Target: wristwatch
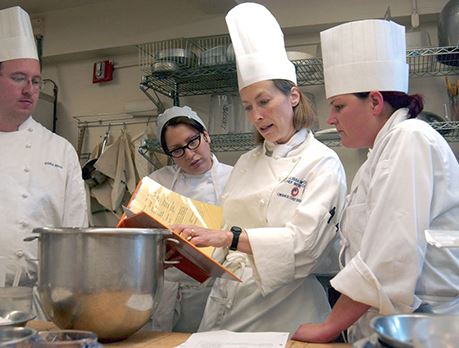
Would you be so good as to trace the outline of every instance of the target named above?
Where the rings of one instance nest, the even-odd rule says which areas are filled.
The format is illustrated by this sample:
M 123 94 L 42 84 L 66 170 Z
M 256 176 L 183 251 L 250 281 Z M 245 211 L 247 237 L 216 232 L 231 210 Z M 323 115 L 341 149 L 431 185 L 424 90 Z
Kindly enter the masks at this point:
M 237 250 L 238 243 L 239 241 L 239 237 L 242 232 L 242 230 L 240 227 L 236 226 L 232 226 L 230 230 L 233 234 L 233 236 L 231 244 L 229 249 L 234 251 Z

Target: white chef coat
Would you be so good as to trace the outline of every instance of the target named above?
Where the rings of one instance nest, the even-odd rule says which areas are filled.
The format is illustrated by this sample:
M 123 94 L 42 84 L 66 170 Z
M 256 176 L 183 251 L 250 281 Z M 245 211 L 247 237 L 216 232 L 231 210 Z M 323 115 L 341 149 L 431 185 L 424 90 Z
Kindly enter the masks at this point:
M 210 279 L 201 284 L 181 271 L 175 268 L 169 268 L 165 270 L 164 287 L 159 305 L 153 317 L 153 328 L 163 331 L 196 332 L 198 328 L 210 290 L 214 280 Z M 230 175 L 233 167 L 219 162 L 214 154 L 212 157 L 212 168 L 202 175 L 190 175 L 183 172 L 180 167 L 175 165 L 162 167 L 149 176 L 162 185 L 171 190 L 190 198 L 212 204 L 219 204 L 221 195 Z
M 227 228 L 234 225 L 244 228 L 248 235 L 253 255 L 221 248 L 216 249 L 215 257 L 224 256 L 224 265 L 232 270 L 242 279 L 242 283 L 219 278 L 215 282 L 209 297 L 199 331 L 226 329 L 234 331 L 281 331 L 294 332 L 303 322 L 319 322 L 325 319 L 330 309 L 324 289 L 313 274 L 319 258 L 336 234 L 336 221 L 344 202 L 346 190 L 344 169 L 336 153 L 315 139 L 310 131 L 303 129 L 296 133 L 287 144 L 276 145 L 267 142 L 241 156 L 234 168 L 222 198 L 224 222 Z
M 232 168 L 233 167 L 219 162 L 215 155 L 212 154 L 212 169 L 200 175 L 191 175 L 184 172 L 179 166 L 175 165 L 166 166 L 159 169 L 152 173 L 149 177 L 169 189 L 190 198 L 212 204 L 219 204 L 223 190 L 229 178 Z
M 31 236 L 32 228 L 45 226 L 66 227 L 74 226 L 78 227 L 87 226 L 87 214 L 85 192 L 79 161 L 75 149 L 67 140 L 51 132 L 30 117 L 14 132 L 0 132 L 0 197 L 2 197 L 2 209 L 0 209 L 0 219 L 2 226 L 0 233 L 0 256 L 7 258 L 9 264 L 8 271 L 10 278 L 16 273 L 17 269 L 27 272 L 27 276 L 23 272 L 20 285 L 32 286 L 36 278 L 37 242 L 24 242 L 23 238 Z
M 442 249 L 426 244 L 424 233 L 425 229 L 457 229 L 459 225 L 459 168 L 458 163 L 445 139 L 425 122 L 417 119 L 407 119 L 407 109 L 400 109 L 393 114 L 377 135 L 374 146 L 354 179 L 340 226 L 344 250 L 345 266 L 331 282 L 335 289 L 355 300 L 373 306 L 349 332 L 352 340 L 369 335 L 368 323 L 371 318 L 379 314 L 385 315 L 418 311 L 459 314 L 459 249 Z

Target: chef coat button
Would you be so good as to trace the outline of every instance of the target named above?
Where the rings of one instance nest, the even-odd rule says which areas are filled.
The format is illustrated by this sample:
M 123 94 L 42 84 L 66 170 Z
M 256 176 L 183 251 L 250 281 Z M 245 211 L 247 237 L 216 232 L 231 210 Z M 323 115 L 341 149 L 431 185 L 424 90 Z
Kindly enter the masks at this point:
M 23 196 L 21 197 L 25 199 L 29 196 L 28 195 L 24 193 L 20 196 Z
M 28 225 L 26 222 L 22 221 L 19 223 L 22 227 L 27 227 Z
M 26 148 L 28 149 L 32 147 L 31 146 L 30 144 L 26 144 L 25 147 Z
M 24 168 L 24 172 L 27 173 L 29 173 L 30 170 L 28 168 Z
M 30 132 L 33 132 L 33 129 L 32 128 L 28 128 L 29 133 Z
M 21 250 L 17 250 L 15 253 L 16 256 L 18 257 L 22 257 L 24 256 L 24 252 Z
M 265 202 L 262 198 L 259 202 L 262 207 L 265 203 Z
M 296 163 L 298 160 L 298 158 L 293 158 L 292 161 L 294 163 Z

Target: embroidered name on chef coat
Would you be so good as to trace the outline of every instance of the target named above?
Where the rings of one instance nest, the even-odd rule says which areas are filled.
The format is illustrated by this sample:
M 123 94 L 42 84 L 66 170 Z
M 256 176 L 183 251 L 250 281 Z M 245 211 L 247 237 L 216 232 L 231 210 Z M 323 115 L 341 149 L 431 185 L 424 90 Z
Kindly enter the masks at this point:
M 44 162 L 45 167 L 46 166 L 50 166 L 62 169 L 64 167 L 60 165 L 59 164 L 47 161 L 48 162 Z
M 277 195 L 279 197 L 285 198 L 298 203 L 301 202 L 302 195 L 305 187 L 306 185 L 306 181 L 295 177 L 289 177 L 283 182 L 287 184 L 288 185 L 283 185 L 282 188 L 286 188 L 287 189 L 283 192 L 278 192 Z

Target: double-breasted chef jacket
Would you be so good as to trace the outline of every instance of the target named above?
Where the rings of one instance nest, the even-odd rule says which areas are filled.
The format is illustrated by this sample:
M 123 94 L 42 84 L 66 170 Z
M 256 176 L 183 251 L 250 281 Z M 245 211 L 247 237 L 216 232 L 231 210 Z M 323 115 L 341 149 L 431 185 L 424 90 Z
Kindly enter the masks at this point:
M 331 282 L 334 288 L 356 301 L 373 306 L 350 330 L 350 337 L 353 341 L 372 333 L 368 326 L 370 319 L 376 315 L 386 315 L 416 311 L 448 314 L 459 314 L 459 249 L 442 249 L 427 244 L 424 234 L 425 229 L 454 230 L 459 227 L 459 164 L 445 139 L 425 122 L 417 119 L 407 119 L 407 109 L 399 109 L 389 119 L 377 135 L 374 146 L 370 151 L 367 159 L 354 178 L 341 223 L 341 240 L 344 249 L 342 255 L 344 267 Z
M 163 295 L 153 318 L 153 328 L 165 331 L 196 332 L 199 326 L 210 290 L 214 279 L 210 279 L 201 284 L 181 271 L 175 268 L 169 268 L 165 270 Z M 220 199 L 233 167 L 219 162 L 216 156 L 212 154 L 212 168 L 201 175 L 189 175 L 176 165 L 165 166 L 157 170 L 150 175 L 152 179 L 169 189 L 184 196 L 211 204 L 220 204 Z
M 84 185 L 81 174 L 81 169 L 76 151 L 67 140 L 51 132 L 36 121 L 31 116 L 20 125 L 18 130 L 13 132 L 0 132 L 0 197 L 2 197 L 2 209 L 0 209 L 0 219 L 2 226 L 0 233 L 0 255 L 8 267 L 7 281 L 19 271 L 23 273 L 20 281 L 32 285 L 36 278 L 37 241 L 24 243 L 23 239 L 30 236 L 33 228 L 46 226 L 65 227 L 86 227 L 88 220 Z
M 253 254 L 249 255 L 238 251 L 230 251 L 226 248 L 217 248 L 213 255 L 241 278 L 241 283 L 220 278 L 216 279 L 210 294 L 199 330 L 203 331 L 223 329 L 238 331 L 282 331 L 293 332 L 302 322 L 321 322 L 329 313 L 329 306 L 325 292 L 313 273 L 323 252 L 336 235 L 336 223 L 345 199 L 346 187 L 343 167 L 335 152 L 315 139 L 309 130 L 301 129 L 285 144 L 274 144 L 267 141 L 240 157 L 235 166 L 222 197 L 223 213 L 223 222 L 228 228 L 234 225 L 244 228 L 247 233 Z

